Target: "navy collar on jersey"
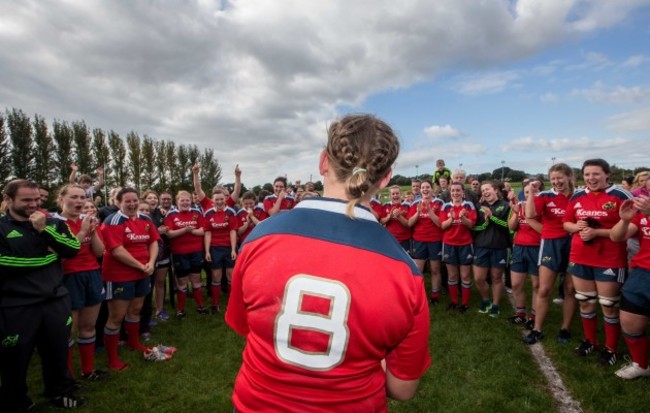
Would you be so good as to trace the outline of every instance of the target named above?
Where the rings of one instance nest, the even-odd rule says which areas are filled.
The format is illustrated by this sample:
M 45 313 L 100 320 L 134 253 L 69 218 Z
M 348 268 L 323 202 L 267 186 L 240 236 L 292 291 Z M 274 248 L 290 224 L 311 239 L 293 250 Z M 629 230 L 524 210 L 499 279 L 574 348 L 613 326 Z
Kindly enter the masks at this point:
M 345 215 L 347 210 L 347 202 L 337 199 L 320 197 L 318 198 L 308 198 L 303 200 L 293 208 L 305 208 L 316 209 Z M 376 218 L 367 207 L 357 204 L 354 209 L 354 215 L 355 219 L 362 219 L 370 221 L 377 222 Z

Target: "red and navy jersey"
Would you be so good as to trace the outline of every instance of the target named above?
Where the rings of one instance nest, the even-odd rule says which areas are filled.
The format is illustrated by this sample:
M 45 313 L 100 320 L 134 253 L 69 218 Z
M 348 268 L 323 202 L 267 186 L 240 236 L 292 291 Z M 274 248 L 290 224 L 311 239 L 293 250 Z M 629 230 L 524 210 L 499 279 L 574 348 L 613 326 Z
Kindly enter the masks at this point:
M 369 203 L 371 208 L 374 212 L 374 213 L 377 218 L 381 218 L 383 210 L 383 204 L 376 198 L 371 198 L 370 202 Z
M 280 207 L 280 211 L 285 210 L 290 210 L 294 208 L 296 204 L 295 199 L 290 195 L 286 195 L 281 202 Z M 264 209 L 267 214 L 269 214 L 269 212 L 276 203 L 277 197 L 274 193 L 270 195 L 266 196 L 263 202 Z
M 123 246 L 131 256 L 141 263 L 146 264 L 149 260 L 149 244 L 159 241 L 160 237 L 155 225 L 148 216 L 139 213 L 136 218 L 131 219 L 120 211 L 107 217 L 101 227 L 101 231 L 105 241 L 105 249 L 102 267 L 103 281 L 120 282 L 133 281 L 148 277 L 144 272 L 120 262 L 112 255 L 112 251 L 119 246 Z
M 91 242 L 92 234 L 86 234 L 85 238 L 80 241 L 80 248 L 79 252 L 75 257 L 62 260 L 64 274 L 69 274 L 88 271 L 99 270 L 100 266 L 97 258 L 92 251 Z M 57 213 L 52 216 L 66 222 L 73 235 L 79 234 L 84 216 L 82 215 L 76 220 L 66 218 Z M 101 231 L 97 230 L 97 235 L 102 239 Z
M 408 240 L 411 238 L 411 228 L 399 221 L 398 219 L 390 218 L 385 225 L 389 232 L 400 242 Z M 393 210 L 398 209 L 403 211 L 403 217 L 408 220 L 408 213 L 410 208 L 409 204 L 405 202 L 396 204 L 390 202 L 383 205 L 379 215 L 380 219 L 392 215 Z
M 205 212 L 204 229 L 211 232 L 211 242 L 210 246 L 231 246 L 230 235 L 230 231 L 236 231 L 238 227 L 238 223 L 235 210 L 226 206 L 226 209 L 218 211 L 212 208 Z
M 253 210 L 253 215 L 257 220 L 262 221 L 269 217 L 262 206 L 258 204 Z M 237 220 L 238 222 L 237 227 L 240 228 L 245 224 L 248 218 L 248 212 L 243 208 L 237 212 Z M 250 233 L 255 226 L 255 222 L 251 221 L 245 232 L 239 235 L 239 242 L 243 243 L 246 238 Z
M 519 201 L 518 226 L 514 238 L 514 244 L 522 246 L 540 246 L 541 242 L 541 234 L 533 229 L 528 223 L 526 219 L 525 212 L 525 201 Z
M 359 206 L 354 209 L 355 220 L 346 216 L 347 203 L 332 199 L 308 198 L 299 203 L 292 211 L 275 217 L 256 227 L 243 244 L 234 269 L 226 321 L 237 332 L 247 338 L 242 366 L 236 379 L 233 398 L 235 408 L 242 412 L 286 412 L 290 411 L 329 412 L 386 412 L 386 376 L 380 361 L 385 358 L 389 372 L 403 381 L 418 379 L 430 365 L 428 338 L 430 321 L 423 278 L 410 258 L 368 209 Z M 285 260 L 288 251 L 301 251 Z
M 571 197 L 564 218 L 564 222 L 576 223 L 580 220 L 587 220 L 592 228 L 610 229 L 620 220 L 619 211 L 620 206 L 626 199 L 633 199 L 631 194 L 614 185 L 603 191 L 593 192 L 587 189 L 580 189 Z M 572 239 L 569 262 L 590 266 L 608 268 L 620 268 L 627 267 L 626 242 L 613 242 L 609 237 L 597 237 L 586 243 L 580 238 L 579 233 L 574 233 Z
M 442 240 L 442 230 L 433 221 L 430 216 L 426 205 L 424 205 L 425 201 L 422 199 L 417 199 L 410 207 L 408 218 L 410 218 L 418 213 L 418 205 L 423 204 L 417 220 L 412 228 L 412 236 L 413 240 L 421 242 L 434 242 Z M 434 214 L 438 214 L 443 205 L 443 201 L 438 198 L 435 198 L 429 201 L 428 208 L 433 210 Z
M 639 267 L 650 271 L 650 217 L 647 216 L 640 212 L 635 215 L 631 222 L 638 227 L 637 237 L 639 241 L 640 247 L 638 252 L 633 258 L 630 267 Z
M 474 224 L 476 223 L 477 213 L 473 203 L 464 200 L 460 205 L 455 205 L 451 202 L 444 204 L 441 209 L 438 215 L 441 222 L 449 220 L 452 210 L 454 213 L 455 218 L 454 218 L 450 227 L 443 231 L 443 241 L 446 245 L 459 246 L 472 244 L 473 240 L 471 229 L 465 226 L 460 219 L 459 215 L 462 210 L 466 210 L 467 214 L 466 217 Z
M 563 219 L 566 212 L 566 208 L 570 197 L 551 189 L 549 190 L 540 192 L 535 198 L 535 206 L 537 214 L 541 217 L 542 228 L 541 237 L 544 239 L 554 239 L 567 237 L 568 233 L 563 229 Z
M 180 211 L 176 209 L 169 212 L 164 219 L 164 225 L 171 230 L 178 230 L 190 226 L 198 229 L 205 226 L 204 220 L 199 209 L 190 209 L 186 211 Z M 186 254 L 198 252 L 203 252 L 203 236 L 198 236 L 188 232 L 174 238 L 168 238 L 172 254 Z

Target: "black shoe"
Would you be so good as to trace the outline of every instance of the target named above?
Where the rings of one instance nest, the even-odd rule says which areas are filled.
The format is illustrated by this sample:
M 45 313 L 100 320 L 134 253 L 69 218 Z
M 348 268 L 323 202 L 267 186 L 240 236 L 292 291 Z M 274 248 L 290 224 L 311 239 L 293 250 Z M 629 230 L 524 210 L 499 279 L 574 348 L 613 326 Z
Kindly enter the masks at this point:
M 528 334 L 528 335 L 524 336 L 523 341 L 527 344 L 531 345 L 536 343 L 543 339 L 544 337 L 543 333 L 541 331 L 533 330 Z
M 177 311 L 176 315 L 176 319 L 182 320 L 183 319 L 187 316 L 186 315 L 185 311 Z
M 508 321 L 511 323 L 515 325 L 525 325 L 526 321 L 526 319 L 519 316 L 519 315 L 515 315 L 510 317 L 509 316 Z
M 564 344 L 568 343 L 571 339 L 571 333 L 566 329 L 561 329 L 556 339 L 557 343 Z
M 601 352 L 598 359 L 597 364 L 604 367 L 608 365 L 615 365 L 617 361 L 617 356 L 616 352 L 614 352 L 606 348 L 604 348 Z
M 466 305 L 461 305 L 457 307 L 457 310 L 459 314 L 464 314 L 468 311 L 469 307 Z
M 432 306 L 434 306 L 438 304 L 439 302 L 440 301 L 436 298 L 430 298 L 429 300 L 429 304 Z
M 585 339 L 574 350 L 574 355 L 584 357 L 590 354 L 596 350 L 596 348 L 590 341 Z
M 206 315 L 209 314 L 209 310 L 207 308 L 203 307 L 198 307 L 197 310 L 198 313 L 202 315 Z
M 68 394 L 60 396 L 51 399 L 51 403 L 56 407 L 67 409 L 75 409 L 85 404 L 85 400 L 83 397 L 79 397 L 72 394 Z
M 220 313 L 220 309 L 219 306 L 212 306 L 211 309 L 211 313 L 214 314 L 218 314 Z
M 533 319 L 528 319 L 524 325 L 524 328 L 530 331 L 531 331 L 534 329 L 535 323 Z
M 450 303 L 447 308 L 447 312 L 452 312 L 456 310 L 457 306 L 456 304 L 452 303 Z
M 88 381 L 100 381 L 105 379 L 108 377 L 108 373 L 106 371 L 98 370 L 93 370 L 91 373 L 85 374 L 82 373 L 81 377 L 85 380 Z

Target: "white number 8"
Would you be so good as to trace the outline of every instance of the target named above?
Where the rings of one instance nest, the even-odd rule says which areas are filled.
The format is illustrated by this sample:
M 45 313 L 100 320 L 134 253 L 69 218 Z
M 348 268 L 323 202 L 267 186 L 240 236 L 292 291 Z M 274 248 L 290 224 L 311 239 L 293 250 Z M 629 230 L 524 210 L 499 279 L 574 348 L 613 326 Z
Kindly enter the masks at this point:
M 274 342 L 276 354 L 280 359 L 290 364 L 313 370 L 329 370 L 340 364 L 343 360 L 347 349 L 349 334 L 347 323 L 350 301 L 350 294 L 348 288 L 340 282 L 304 274 L 298 274 L 290 279 L 286 285 L 281 311 L 276 318 L 274 336 Z M 301 329 L 320 332 L 329 335 L 329 344 L 327 349 L 322 352 L 304 351 L 291 346 L 291 329 Z M 304 295 L 314 296 L 327 299 L 331 302 L 329 315 L 305 312 L 301 310 L 302 299 Z

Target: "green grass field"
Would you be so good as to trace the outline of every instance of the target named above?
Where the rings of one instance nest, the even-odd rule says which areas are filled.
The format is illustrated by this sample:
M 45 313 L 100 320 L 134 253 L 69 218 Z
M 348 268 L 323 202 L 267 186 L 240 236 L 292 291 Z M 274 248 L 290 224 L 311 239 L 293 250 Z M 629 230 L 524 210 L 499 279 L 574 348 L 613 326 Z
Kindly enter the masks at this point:
M 423 377 L 416 397 L 408 402 L 389 402 L 390 412 L 416 413 L 431 412 L 557 412 L 557 405 L 527 346 L 520 340 L 524 330 L 509 324 L 506 319 L 510 314 L 506 296 L 502 302 L 503 311 L 500 318 L 494 319 L 476 312 L 478 297 L 474 291 L 471 311 L 463 315 L 446 313 L 446 295 L 440 304 L 432 308 L 430 346 L 433 364 Z M 124 372 L 113 372 L 106 382 L 86 383 L 81 393 L 89 402 L 80 410 L 100 413 L 163 412 L 232 412 L 232 405 L 230 400 L 235 377 L 239 368 L 244 341 L 226 326 L 222 314 L 201 316 L 193 312 L 193 300 L 189 300 L 188 318 L 182 321 L 173 319 L 154 328 L 151 344 L 161 343 L 177 346 L 179 350 L 169 362 L 145 362 L 139 354 L 120 347 L 120 354 L 131 366 Z M 543 342 L 544 349 L 555 365 L 572 395 L 581 405 L 584 412 L 647 412 L 647 393 L 650 383 L 647 379 L 624 383 L 612 374 L 620 365 L 604 368 L 596 367 L 596 356 L 585 359 L 573 357 L 572 350 L 582 335 L 578 317 L 572 326 L 573 340 L 568 344 L 555 344 L 555 334 L 559 329 L 560 307 L 552 305 L 545 328 L 547 337 Z M 42 391 L 38 358 L 34 357 L 30 372 L 30 394 L 37 403 L 36 412 L 51 411 L 48 401 L 38 396 Z M 97 368 L 106 369 L 106 353 L 97 353 Z M 619 349 L 625 353 L 625 344 L 621 341 Z

